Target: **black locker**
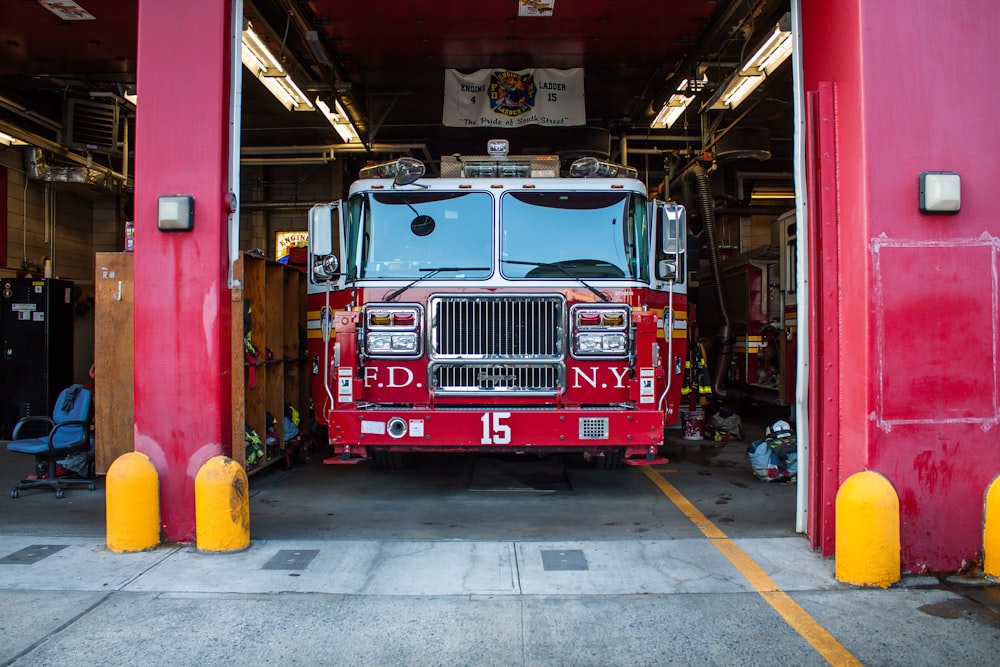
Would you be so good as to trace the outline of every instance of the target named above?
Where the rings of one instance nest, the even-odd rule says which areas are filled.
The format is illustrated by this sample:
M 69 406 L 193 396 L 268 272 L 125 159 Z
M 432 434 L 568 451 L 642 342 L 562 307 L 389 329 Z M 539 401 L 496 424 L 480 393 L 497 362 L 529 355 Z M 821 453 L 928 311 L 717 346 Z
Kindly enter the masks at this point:
M 72 282 L 64 280 L 19 278 L 15 279 L 0 279 L 0 336 L 2 340 L 0 351 L 0 439 L 9 439 L 15 423 L 23 416 L 50 416 L 58 393 L 73 382 L 73 318 Z

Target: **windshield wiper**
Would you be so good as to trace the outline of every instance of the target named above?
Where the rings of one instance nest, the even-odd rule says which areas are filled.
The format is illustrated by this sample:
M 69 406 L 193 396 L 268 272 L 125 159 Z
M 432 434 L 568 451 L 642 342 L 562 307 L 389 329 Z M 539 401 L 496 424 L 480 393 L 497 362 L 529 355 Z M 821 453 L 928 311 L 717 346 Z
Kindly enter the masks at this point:
M 489 271 L 490 267 L 439 267 L 435 268 L 421 268 L 419 271 L 426 273 L 406 285 L 401 287 L 384 297 L 386 302 L 390 302 L 414 285 L 439 273 L 446 272 L 475 271 Z
M 502 259 L 502 263 L 540 267 L 552 267 L 567 277 L 578 281 L 589 290 L 603 301 L 607 302 L 611 300 L 608 295 L 588 283 L 582 278 L 571 273 L 563 266 L 559 263 L 512 260 Z

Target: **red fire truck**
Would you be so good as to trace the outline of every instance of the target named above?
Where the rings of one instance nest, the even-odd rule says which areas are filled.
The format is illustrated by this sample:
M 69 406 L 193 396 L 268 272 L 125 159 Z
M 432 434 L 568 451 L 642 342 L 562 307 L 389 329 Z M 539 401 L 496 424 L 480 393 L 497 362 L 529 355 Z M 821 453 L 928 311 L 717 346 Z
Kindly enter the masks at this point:
M 334 453 L 326 463 L 355 463 L 364 459 L 379 467 L 402 468 L 411 452 L 502 452 L 536 454 L 578 452 L 601 468 L 658 462 L 665 426 L 676 422 L 686 348 L 686 213 L 680 205 L 649 199 L 634 169 L 589 157 L 575 161 L 562 178 L 559 156 L 511 156 L 504 140 L 489 141 L 488 156 L 442 158 L 439 177 L 425 177 L 425 165 L 410 157 L 363 169 L 345 201 L 314 206 L 309 215 L 309 353 L 313 363 L 313 396 L 318 422 L 326 427 Z

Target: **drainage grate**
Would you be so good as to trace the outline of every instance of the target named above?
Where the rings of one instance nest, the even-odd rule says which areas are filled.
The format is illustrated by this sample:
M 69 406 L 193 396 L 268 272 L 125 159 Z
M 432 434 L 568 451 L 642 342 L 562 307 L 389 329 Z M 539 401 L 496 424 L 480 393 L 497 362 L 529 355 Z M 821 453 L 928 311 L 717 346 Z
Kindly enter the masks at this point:
M 586 558 L 582 550 L 541 550 L 543 566 L 543 571 L 587 571 L 589 568 Z
M 31 545 L 0 559 L 0 564 L 7 564 L 28 565 L 33 564 L 67 547 L 69 545 Z
M 301 570 L 306 568 L 319 552 L 319 550 L 304 550 L 279 550 L 268 562 L 263 565 L 262 569 L 269 570 Z

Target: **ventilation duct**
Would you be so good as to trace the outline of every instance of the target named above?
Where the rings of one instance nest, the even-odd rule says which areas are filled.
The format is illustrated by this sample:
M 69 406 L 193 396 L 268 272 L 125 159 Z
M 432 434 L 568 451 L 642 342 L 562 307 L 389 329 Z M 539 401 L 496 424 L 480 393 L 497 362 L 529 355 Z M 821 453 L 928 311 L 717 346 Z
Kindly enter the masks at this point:
M 25 150 L 25 166 L 27 177 L 32 180 L 36 180 L 54 183 L 64 183 L 88 185 L 106 190 L 113 190 L 117 182 L 110 173 L 105 170 L 83 166 L 62 166 L 50 165 L 46 160 L 43 151 L 36 147 L 30 147 Z

